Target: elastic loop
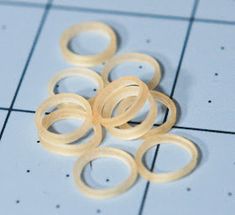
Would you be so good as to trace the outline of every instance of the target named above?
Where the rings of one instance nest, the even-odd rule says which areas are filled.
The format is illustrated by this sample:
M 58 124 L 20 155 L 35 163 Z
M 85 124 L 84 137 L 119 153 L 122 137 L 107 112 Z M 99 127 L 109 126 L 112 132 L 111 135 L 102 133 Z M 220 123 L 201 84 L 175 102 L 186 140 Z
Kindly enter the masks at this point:
M 69 28 L 65 31 L 63 33 L 60 41 L 60 45 L 64 58 L 70 63 L 85 67 L 95 66 L 100 64 L 111 58 L 116 51 L 117 46 L 117 42 L 116 35 L 112 28 L 105 24 L 100 22 L 85 22 L 87 23 L 83 23 L 75 25 Z M 86 32 L 89 31 L 96 31 L 101 32 L 107 35 L 110 39 L 110 41 L 108 47 L 103 51 L 102 52 L 95 55 L 83 55 L 77 54 L 70 50 L 69 47 L 69 43 L 72 38 L 78 35 L 82 32 Z
M 139 124 L 134 126 L 134 127 L 130 126 L 126 128 L 123 128 L 123 126 L 117 127 L 107 127 L 108 131 L 114 136 L 118 137 L 125 140 L 129 140 L 138 138 L 142 136 L 148 132 L 152 127 L 154 123 L 155 119 L 157 115 L 157 107 L 153 98 L 151 94 L 149 93 L 148 101 L 150 105 L 149 106 L 149 112 L 146 118 Z M 111 116 L 114 109 L 118 104 L 118 103 L 124 99 L 124 102 L 127 96 L 131 96 L 126 99 L 129 101 L 128 98 L 133 98 L 132 96 L 136 96 L 134 97 L 134 101 L 138 92 L 138 87 L 134 86 L 130 86 L 125 88 L 121 89 L 115 93 L 108 103 L 106 103 L 103 111 L 103 115 L 109 117 Z M 127 105 L 129 107 L 133 102 Z M 122 110 L 125 112 L 126 108 Z M 121 113 L 119 112 L 117 111 L 117 113 Z
M 198 161 L 199 154 L 197 149 L 195 145 L 190 141 L 180 136 L 175 135 L 171 134 L 160 134 L 151 137 L 145 140 L 145 142 L 141 145 L 137 151 L 136 156 L 136 161 L 140 175 L 146 179 L 152 182 L 160 183 L 164 182 L 168 182 L 179 179 L 191 173 L 196 166 Z M 159 144 L 167 144 L 165 143 L 169 143 L 177 145 L 181 147 L 191 154 L 191 161 L 182 168 L 182 169 L 167 173 L 156 173 L 152 172 L 146 168 L 144 163 L 143 162 L 143 158 L 146 152 L 151 148 Z
M 92 70 L 87 68 L 75 67 L 73 68 L 69 68 L 62 71 L 57 74 L 49 81 L 48 88 L 49 95 L 51 96 L 56 94 L 54 90 L 55 90 L 55 87 L 60 80 L 61 82 L 61 80 L 71 76 L 78 76 L 87 77 L 93 80 L 98 83 L 98 88 L 96 94 L 98 94 L 101 88 L 102 89 L 104 87 L 104 83 L 101 77 L 96 72 Z M 94 99 L 94 97 L 89 99 L 89 102 L 92 103 Z
M 40 138 L 40 142 L 43 146 L 45 148 L 51 152 L 63 155 L 70 156 L 79 156 L 92 148 L 96 147 L 101 143 L 102 139 L 102 129 L 100 125 L 98 124 L 90 124 L 90 127 L 83 130 L 83 135 L 76 135 L 74 141 L 69 142 L 70 140 L 68 138 L 66 142 L 67 143 L 68 141 L 70 144 L 58 144 L 54 141 L 49 139 L 45 134 L 43 136 L 40 132 L 39 134 Z M 51 125 L 56 121 L 63 119 L 65 117 L 71 116 L 74 118 L 84 118 L 84 114 L 80 111 L 75 109 L 73 110 L 70 108 L 63 108 L 56 111 L 45 117 L 43 121 L 43 125 L 47 128 Z M 76 144 L 73 142 L 77 141 L 88 132 L 90 128 L 93 128 L 94 132 L 94 133 L 91 139 L 89 139 L 86 143 L 82 143 Z
M 76 137 L 75 133 L 77 132 L 78 137 L 80 134 L 79 129 L 76 131 L 71 133 L 65 134 L 59 134 L 53 133 L 47 130 L 47 129 L 43 124 L 43 120 L 48 109 L 52 108 L 56 109 L 60 106 L 65 106 L 67 105 L 73 107 L 77 107 L 77 108 L 83 115 L 84 118 L 85 116 L 87 121 L 92 119 L 92 112 L 91 107 L 88 101 L 79 95 L 66 93 L 62 93 L 50 97 L 41 104 L 37 110 L 35 115 L 35 119 L 36 125 L 40 134 L 46 136 L 51 140 L 59 144 L 63 144 L 68 143 L 73 141 L 77 138 Z M 89 125 L 87 124 L 83 126 L 87 127 Z
M 133 77 L 124 77 L 114 81 L 100 91 L 99 95 L 95 98 L 93 106 L 94 120 L 106 126 L 108 126 L 112 127 L 121 125 L 127 122 L 134 117 L 143 106 L 149 96 L 149 91 L 147 86 L 141 81 L 137 78 Z M 139 92 L 135 101 L 129 109 L 117 116 L 113 117 L 103 117 L 102 112 L 104 106 L 106 102 L 107 101 L 111 98 L 114 93 L 120 89 L 127 87 L 128 86 L 138 86 L 138 92 Z
M 75 141 L 86 134 L 87 132 L 92 126 L 91 118 L 87 117 L 84 113 L 84 112 L 74 107 L 63 107 L 58 110 L 51 113 L 43 118 L 42 125 L 45 130 L 41 131 L 39 131 L 39 136 L 44 138 L 47 142 L 53 142 L 53 144 L 68 144 Z M 83 119 L 84 121 L 82 125 L 78 128 L 75 131 L 63 134 L 58 134 L 51 131 L 47 129 L 54 123 L 61 120 L 67 120 L 70 119 Z
M 154 135 L 168 132 L 174 125 L 176 121 L 177 111 L 174 101 L 164 94 L 160 92 L 156 91 L 151 91 L 151 95 L 152 95 L 156 102 L 159 102 L 166 106 L 168 108 L 169 112 L 167 120 L 162 124 L 158 126 L 155 126 L 142 137 L 145 138 L 146 138 Z M 119 105 L 116 110 L 118 112 L 116 113 L 121 113 L 125 111 L 133 102 L 136 98 L 134 97 L 130 97 L 121 101 Z M 133 127 L 129 124 L 127 123 L 123 125 L 122 124 L 121 128 L 128 128 Z
M 73 172 L 74 177 L 76 185 L 77 185 L 81 192 L 90 197 L 100 199 L 110 198 L 118 195 L 122 193 L 128 189 L 133 185 L 136 180 L 138 173 L 135 161 L 134 160 L 128 153 L 121 150 L 109 147 L 99 147 L 101 148 L 97 148 L 93 149 L 80 157 L 75 164 Z M 84 179 L 82 175 L 83 171 L 83 170 L 88 163 L 96 159 L 101 158 L 106 158 L 108 157 L 112 157 L 118 159 L 122 161 L 130 167 L 131 172 L 128 178 L 123 182 L 117 186 L 112 188 L 100 189 L 96 189 L 89 186 L 84 181 Z
M 122 63 L 129 62 L 146 62 L 150 64 L 152 66 L 153 70 L 153 76 L 151 80 L 147 83 L 146 83 L 150 90 L 153 89 L 155 89 L 158 84 L 159 84 L 161 77 L 161 69 L 160 65 L 157 60 L 156 60 L 152 57 L 148 55 L 140 53 L 126 53 L 124 54 L 118 55 L 112 58 L 106 63 L 101 74 L 106 85 L 110 83 L 109 79 L 109 75 L 113 68 Z

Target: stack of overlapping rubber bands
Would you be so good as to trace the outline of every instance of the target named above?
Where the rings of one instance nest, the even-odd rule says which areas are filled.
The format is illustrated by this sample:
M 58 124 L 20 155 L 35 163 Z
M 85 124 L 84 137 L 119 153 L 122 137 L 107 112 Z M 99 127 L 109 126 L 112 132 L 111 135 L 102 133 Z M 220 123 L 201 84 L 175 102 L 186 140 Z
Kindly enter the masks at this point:
M 196 166 L 198 161 L 198 151 L 196 146 L 190 141 L 183 137 L 167 133 L 172 128 L 176 121 L 177 112 L 174 102 L 167 96 L 160 92 L 154 90 L 159 83 L 161 78 L 161 70 L 158 62 L 150 56 L 140 53 L 130 53 L 118 55 L 113 57 L 117 49 L 116 35 L 112 29 L 104 23 L 96 22 L 89 22 L 76 25 L 66 30 L 61 37 L 61 48 L 64 58 L 71 63 L 79 66 L 67 69 L 57 74 L 49 83 L 49 93 L 50 97 L 41 104 L 36 112 L 36 124 L 41 144 L 49 151 L 63 155 L 79 157 L 74 167 L 74 175 L 75 183 L 83 193 L 91 197 L 100 198 L 108 198 L 119 194 L 125 191 L 134 184 L 139 174 L 146 179 L 152 182 L 167 182 L 176 180 L 192 172 Z M 130 174 L 128 178 L 117 186 L 112 188 L 98 189 L 91 187 L 87 184 L 82 176 L 85 166 L 91 161 L 102 157 L 111 157 L 122 160 L 130 167 Z M 175 144 L 181 147 L 191 154 L 191 161 L 181 169 L 176 171 L 164 173 L 159 173 L 151 172 L 144 164 L 143 157 L 148 150 L 158 144 L 164 144 L 167 143 Z M 80 55 L 70 50 L 68 45 L 71 39 L 80 33 L 85 31 L 99 31 L 109 36 L 110 40 L 109 46 L 101 53 L 94 55 Z M 97 91 L 96 96 L 88 100 L 78 94 L 68 93 L 55 94 L 55 86 L 61 80 L 73 76 L 82 76 L 90 78 L 96 81 L 99 87 Z M 136 77 L 130 76 L 123 77 L 111 82 L 109 80 L 109 74 L 113 68 L 120 64 L 126 62 L 144 62 L 149 64 L 153 67 L 154 74 L 152 79 L 149 83 L 145 83 Z M 127 152 L 115 148 L 98 146 L 102 143 L 102 128 L 104 128 L 114 136 L 124 140 L 131 140 L 139 138 L 144 141 L 137 151 L 134 159 Z M 56 122 L 69 119 L 79 119 L 83 120 L 83 124 L 75 130 L 69 133 L 56 133 L 48 129 Z M 153 126 L 158 115 L 157 104 L 159 102 L 166 106 L 169 111 L 168 119 L 162 124 L 158 126 Z M 149 110 L 147 115 L 143 121 L 133 126 L 130 122 L 148 102 Z M 91 69 L 87 68 L 101 64 L 105 63 L 101 76 Z M 74 143 L 86 135 L 93 128 L 93 136 L 85 142 L 78 144 Z M 51 114 L 46 114 L 49 110 Z

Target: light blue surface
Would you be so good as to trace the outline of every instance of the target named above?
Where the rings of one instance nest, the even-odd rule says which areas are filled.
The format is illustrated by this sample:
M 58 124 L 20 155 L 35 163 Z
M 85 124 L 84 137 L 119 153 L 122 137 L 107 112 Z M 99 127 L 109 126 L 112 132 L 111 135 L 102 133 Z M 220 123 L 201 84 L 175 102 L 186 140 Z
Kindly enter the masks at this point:
M 18 82 L 22 72 L 35 36 L 43 10 L 39 8 L 20 8 L 12 6 L 0 6 L 0 51 L 1 67 L 0 90 L 0 107 L 9 107 L 15 91 Z
M 86 215 L 150 215 L 154 214 L 167 215 L 177 214 L 186 215 L 206 214 L 221 215 L 233 215 L 235 210 L 235 153 L 234 134 L 225 131 L 235 131 L 234 117 L 235 104 L 234 95 L 235 48 L 234 44 L 235 32 L 234 25 L 194 22 L 189 37 L 175 89 L 174 97 L 180 106 L 178 126 L 183 126 L 172 131 L 172 132 L 189 138 L 197 144 L 202 154 L 202 159 L 197 169 L 190 175 L 175 182 L 164 184 L 149 184 L 148 192 L 144 195 L 147 181 L 140 177 L 134 186 L 127 192 L 113 199 L 98 201 L 86 197 L 76 189 L 72 175 L 72 168 L 76 159 L 52 154 L 43 149 L 37 142 L 38 138 L 34 123 L 34 114 L 20 110 L 34 110 L 47 96 L 47 86 L 49 79 L 59 71 L 70 66 L 62 57 L 59 47 L 60 34 L 70 26 L 80 22 L 93 20 L 104 21 L 113 27 L 119 35 L 120 41 L 118 53 L 138 51 L 150 54 L 161 62 L 164 69 L 163 76 L 159 89 L 169 95 L 172 89 L 190 21 L 186 19 L 174 20 L 168 16 L 177 16 L 190 17 L 193 1 L 178 0 L 174 2 L 166 1 L 152 1 L 148 4 L 144 1 L 118 1 L 118 8 L 113 1 L 57 1 L 53 3 L 61 7 L 51 8 L 43 26 L 16 98 L 13 108 L 18 110 L 12 110 L 0 143 L 0 214 L 9 215 L 73 215 L 77 214 Z M 44 11 L 44 7 L 34 8 L 32 3 L 46 1 L 26 1 L 31 5 L 21 5 L 19 0 L 16 5 L 7 6 L 0 1 L 0 103 L 0 108 L 9 108 L 24 68 Z M 119 182 L 127 175 L 127 171 L 121 163 L 110 160 L 101 159 L 86 168 L 85 177 L 92 186 L 109 187 Z M 200 0 L 195 17 L 232 21 L 234 16 L 232 2 L 212 1 Z M 154 170 L 166 171 L 178 168 L 187 162 L 189 158 L 184 151 L 171 145 L 160 146 Z M 127 74 L 135 74 L 147 82 L 153 73 L 147 64 L 139 63 L 121 65 L 111 73 L 111 80 Z M 72 91 L 81 93 L 86 96 L 93 96 L 96 84 L 85 78 L 73 80 L 69 79 L 59 82 L 59 91 Z M 123 149 L 134 156 L 142 141 L 121 141 L 106 133 L 102 145 Z M 83 37 L 74 42 L 86 50 L 99 50 L 104 42 L 101 37 L 94 43 L 92 35 Z M 147 153 L 146 159 L 147 167 L 151 166 L 155 147 Z M 0 110 L 0 129 L 4 123 L 7 111 Z M 62 7 L 67 6 L 87 8 L 81 11 Z M 166 110 L 161 110 L 157 122 L 161 122 Z M 166 18 L 154 18 L 151 14 L 167 16 Z M 129 12 L 139 13 L 145 16 L 127 14 Z M 99 73 L 103 66 L 93 68 Z M 96 9 L 107 10 L 104 14 Z M 118 12 L 114 14 L 109 11 L 114 10 Z M 64 124 L 59 124 L 62 130 Z M 205 131 L 194 130 L 198 128 Z M 207 129 L 223 130 L 215 131 Z
M 18 4 L 23 3 L 37 3 L 46 4 L 47 2 L 47 0 L 6 0 L 8 1 L 4 0 L 0 0 L 0 3 L 2 1 L 3 2 L 16 3 L 20 3 Z
M 194 23 L 181 69 L 182 70 L 178 80 L 174 97 L 178 102 L 180 104 L 182 115 L 179 120 L 178 125 L 183 126 L 234 131 L 235 125 L 235 100 L 234 98 L 235 86 L 234 82 L 235 78 L 235 47 L 234 42 L 235 34 L 235 30 L 234 26 L 226 25 L 220 25 L 204 23 Z
M 0 110 L 0 128 L 1 130 L 3 125 L 8 111 L 4 110 Z
M 164 15 L 190 17 L 191 12 L 193 5 L 193 0 L 177 0 L 173 1 L 167 0 L 154 0 L 150 1 L 136 0 L 116 0 L 112 1 L 106 0 L 100 0 L 99 2 L 95 3 L 91 1 L 82 0 L 78 1 L 72 0 L 55 0 L 54 3 L 55 5 L 74 6 L 88 8 L 92 9 L 111 10 L 123 12 L 136 12 L 149 14 Z
M 235 1 L 233 0 L 223 1 L 225 0 L 201 0 L 197 11 L 196 16 L 197 18 L 210 19 L 218 20 L 231 21 L 235 22 Z

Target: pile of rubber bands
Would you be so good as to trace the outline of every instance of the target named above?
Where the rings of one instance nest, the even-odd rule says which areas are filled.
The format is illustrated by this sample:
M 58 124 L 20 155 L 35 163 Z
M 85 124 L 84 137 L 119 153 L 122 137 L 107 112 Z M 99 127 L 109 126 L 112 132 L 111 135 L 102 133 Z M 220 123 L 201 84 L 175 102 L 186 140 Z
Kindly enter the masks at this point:
M 161 70 L 159 64 L 155 59 L 148 55 L 140 53 L 129 53 L 113 56 L 117 48 L 117 42 L 116 35 L 112 28 L 105 24 L 100 22 L 88 22 L 73 26 L 65 31 L 62 35 L 60 43 L 63 56 L 69 62 L 78 66 L 64 70 L 57 74 L 49 83 L 49 93 L 50 97 L 43 102 L 37 110 L 35 119 L 40 141 L 44 148 L 52 152 L 68 156 L 80 156 L 75 164 L 73 173 L 75 182 L 79 189 L 88 196 L 96 198 L 107 198 L 115 196 L 129 189 L 135 182 L 139 174 L 147 180 L 158 183 L 161 182 L 167 182 L 179 179 L 187 175 L 193 171 L 197 164 L 199 154 L 196 146 L 190 141 L 183 137 L 167 133 L 175 125 L 177 113 L 175 103 L 167 96 L 160 92 L 154 90 L 159 83 L 161 78 Z M 84 169 L 89 162 L 99 158 L 106 158 L 111 157 L 122 161 L 130 167 L 130 174 L 127 179 L 116 186 L 111 188 L 98 189 L 92 187 L 87 184 L 83 176 Z M 170 172 L 163 173 L 151 172 L 144 163 L 143 157 L 148 150 L 157 145 L 166 143 L 175 144 L 181 147 L 191 154 L 191 160 L 182 169 Z M 95 55 L 81 55 L 70 50 L 69 45 L 71 39 L 85 31 L 98 31 L 108 36 L 110 40 L 109 45 L 104 51 Z M 60 81 L 70 76 L 80 76 L 90 78 L 98 83 L 99 88 L 97 91 L 96 96 L 88 100 L 78 94 L 70 93 L 55 93 L 56 84 Z M 152 66 L 154 73 L 152 80 L 146 84 L 135 76 L 126 76 L 111 82 L 109 80 L 109 74 L 118 65 L 126 62 L 145 62 Z M 142 145 L 138 148 L 135 159 L 125 151 L 116 148 L 99 146 L 102 142 L 103 137 L 102 128 L 104 128 L 114 136 L 124 140 L 144 139 Z M 49 129 L 56 122 L 70 119 L 80 119 L 84 121 L 80 127 L 69 133 L 57 133 Z M 158 114 L 158 109 L 156 104 L 160 102 L 169 109 L 169 114 L 166 121 L 162 124 L 158 126 L 153 126 Z M 134 125 L 130 123 L 144 106 L 147 102 L 149 105 L 149 110 L 147 115 L 143 121 L 138 124 Z M 84 137 L 91 128 L 94 132 L 90 139 L 79 144 L 74 143 Z M 105 62 L 101 75 L 86 67 L 91 67 L 99 65 Z

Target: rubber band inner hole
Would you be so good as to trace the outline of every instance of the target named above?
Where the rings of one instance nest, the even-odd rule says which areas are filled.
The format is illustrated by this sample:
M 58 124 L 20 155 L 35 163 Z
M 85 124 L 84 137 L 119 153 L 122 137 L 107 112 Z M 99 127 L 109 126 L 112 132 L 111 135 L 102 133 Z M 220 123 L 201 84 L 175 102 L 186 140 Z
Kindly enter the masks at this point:
M 72 132 L 79 128 L 84 123 L 84 119 L 62 119 L 64 120 L 59 120 L 52 124 L 48 129 L 50 131 L 54 133 L 61 134 L 63 133 L 64 134 Z
M 89 31 L 85 32 L 82 32 L 77 35 L 70 40 L 68 47 L 71 51 L 77 54 L 84 55 L 95 55 L 102 52 L 108 47 L 110 40 L 109 36 L 106 34 L 102 32 L 96 31 Z
M 108 78 L 110 82 L 118 79 L 121 77 L 128 76 L 133 76 L 138 77 L 138 78 L 146 83 L 150 81 L 153 77 L 153 69 L 151 65 L 147 63 L 144 62 L 125 62 L 123 63 L 122 63 L 113 68 L 111 72 L 110 71 L 109 76 Z M 140 63 L 141 63 L 141 67 L 140 64 Z
M 130 123 L 133 122 L 140 122 L 144 121 L 144 120 L 148 114 L 150 110 L 150 105 L 148 101 L 144 104 L 144 105 L 136 115 L 131 121 Z M 154 123 L 159 124 L 161 124 L 163 121 L 167 108 L 166 106 L 159 102 L 155 102 L 156 104 L 156 108 L 158 108 L 158 113 L 157 118 L 156 118 Z M 118 111 L 117 111 L 122 102 L 120 102 L 115 108 L 112 114 L 112 116 L 116 116 Z M 127 107 L 126 109 L 127 111 L 130 106 L 125 106 Z M 132 97 L 133 98 L 132 100 L 134 101 L 134 98 Z M 135 126 L 134 124 L 133 126 Z
M 92 161 L 92 169 L 88 164 L 85 168 L 83 172 L 83 177 L 88 186 L 95 188 L 101 189 L 114 187 L 117 186 L 125 180 L 127 179 L 130 174 L 130 170 L 129 167 L 120 160 L 113 158 L 99 158 Z
M 91 79 L 87 77 L 79 76 L 70 76 L 72 77 L 64 78 L 56 84 L 60 86 L 58 87 L 55 86 L 54 91 L 56 94 L 61 93 L 73 93 L 78 94 L 88 99 L 96 95 L 96 91 L 93 90 L 95 89 L 99 89 L 98 83 L 94 80 L 94 81 Z
M 164 143 L 165 144 L 160 144 L 160 146 L 157 153 L 157 156 L 154 167 L 154 172 L 161 173 L 165 173 L 173 171 L 176 171 L 182 168 L 189 163 L 191 159 L 191 155 L 185 150 L 179 146 L 178 146 L 174 144 Z M 146 152 L 144 157 L 148 154 L 150 150 L 149 150 Z M 150 168 L 149 167 L 148 164 L 146 167 Z

